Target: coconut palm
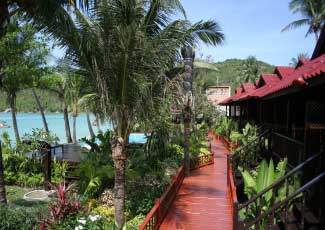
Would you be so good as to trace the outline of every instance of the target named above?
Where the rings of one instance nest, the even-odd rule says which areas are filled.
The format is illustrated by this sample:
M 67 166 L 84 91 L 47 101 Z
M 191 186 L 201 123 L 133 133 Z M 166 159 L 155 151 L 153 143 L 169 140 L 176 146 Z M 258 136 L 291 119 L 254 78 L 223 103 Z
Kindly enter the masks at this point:
M 87 123 L 90 135 L 92 138 L 95 137 L 95 134 L 92 128 L 92 124 L 91 123 L 89 114 L 92 113 L 96 115 L 94 116 L 97 116 L 97 112 L 96 112 L 98 107 L 99 97 L 95 94 L 87 94 L 82 96 L 78 103 L 81 108 L 86 112 L 86 115 Z M 98 127 L 98 124 L 97 125 Z
M 309 59 L 309 57 L 308 53 L 299 53 L 297 56 L 297 57 L 292 58 L 291 61 L 290 65 L 294 67 L 296 67 L 298 64 L 300 59 Z
M 245 61 L 245 62 L 242 69 L 241 74 L 243 76 L 241 76 L 244 82 L 248 82 L 255 81 L 259 76 L 259 64 L 257 60 L 254 56 L 249 56 Z
M 180 49 L 185 45 L 192 45 L 200 41 L 213 45 L 220 44 L 223 40 L 223 36 L 217 23 L 213 21 L 201 22 L 191 24 L 188 20 L 182 19 L 172 21 L 171 17 L 177 12 L 184 14 L 184 10 L 178 0 L 111 0 L 107 1 L 99 1 L 90 9 L 91 13 L 86 15 L 75 9 L 75 20 L 77 25 L 68 31 L 62 28 L 60 41 L 66 46 L 70 57 L 83 73 L 96 83 L 96 93 L 100 98 L 100 105 L 107 118 L 111 120 L 114 130 L 114 137 L 112 141 L 112 156 L 114 160 L 115 172 L 114 198 L 116 225 L 118 229 L 122 229 L 125 221 L 124 217 L 125 205 L 125 169 L 127 156 L 126 151 L 129 135 L 135 123 L 140 119 L 150 119 L 150 115 L 160 104 L 162 98 L 156 89 L 164 86 L 165 82 L 164 72 L 173 67 L 175 62 L 180 59 Z
M 306 36 L 313 33 L 315 35 L 316 43 L 318 40 L 320 31 L 324 25 L 325 19 L 325 1 L 323 0 L 293 0 L 289 3 L 289 7 L 293 12 L 294 13 L 301 13 L 303 16 L 303 18 L 295 21 L 289 24 L 281 30 L 283 31 L 281 32 L 291 30 L 296 28 L 304 26 L 308 26 L 308 30 L 306 34 Z
M 0 3 L 0 39 L 5 35 L 8 24 L 12 15 L 18 12 L 25 15 L 28 18 L 35 20 L 39 20 L 43 25 L 43 27 L 52 30 L 56 30 L 57 26 L 61 24 L 66 23 L 66 19 L 69 18 L 66 12 L 67 7 L 78 7 L 84 9 L 88 8 L 91 2 L 96 3 L 96 1 L 84 0 L 44 0 L 40 1 L 28 0 L 2 0 Z M 51 14 L 47 13 L 50 8 L 51 10 Z

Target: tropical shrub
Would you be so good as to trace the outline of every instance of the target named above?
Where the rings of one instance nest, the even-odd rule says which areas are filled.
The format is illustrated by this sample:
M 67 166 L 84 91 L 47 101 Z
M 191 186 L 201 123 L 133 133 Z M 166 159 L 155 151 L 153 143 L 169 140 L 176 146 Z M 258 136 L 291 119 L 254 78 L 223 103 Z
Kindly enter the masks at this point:
M 53 159 L 52 168 L 52 182 L 57 184 L 62 183 L 65 181 L 66 174 L 68 169 L 68 162 L 66 161 L 60 161 L 55 158 Z
M 244 181 L 244 191 L 248 198 L 249 199 L 269 186 L 285 175 L 287 164 L 287 159 L 285 158 L 284 160 L 279 162 L 275 168 L 272 158 L 268 164 L 266 160 L 264 160 L 258 165 L 257 170 L 248 171 L 240 168 L 238 169 L 241 171 Z M 286 186 L 290 186 L 288 188 L 289 194 L 299 187 L 299 182 L 298 178 L 295 178 L 294 182 L 291 184 L 284 183 L 282 186 L 274 191 L 271 190 L 266 193 L 257 202 L 253 203 L 246 211 L 245 209 L 241 210 L 240 215 L 242 218 L 251 219 L 255 218 L 259 214 L 264 210 L 268 210 L 273 205 L 278 202 L 285 198 Z
M 77 215 L 71 215 L 64 219 L 56 222 L 50 229 L 53 230 L 65 230 L 69 229 L 78 230 L 97 230 L 114 229 L 114 222 L 109 222 L 105 220 L 106 219 L 98 215 L 89 215 L 85 213 L 80 213 Z
M 84 195 L 90 198 L 94 198 L 99 196 L 103 191 L 106 187 L 112 185 L 114 176 L 114 170 L 112 157 L 111 152 L 111 146 L 112 134 L 111 130 L 106 132 L 98 135 L 90 139 L 84 138 L 81 140 L 90 146 L 90 152 L 84 152 L 84 159 L 80 163 L 74 173 L 74 175 L 80 178 L 77 183 L 79 193 Z
M 236 131 L 238 131 L 238 123 L 235 121 L 231 119 L 226 116 L 221 116 L 219 120 L 215 129 L 215 133 L 218 135 L 224 136 L 228 138 L 230 138 L 230 136 L 231 132 Z
M 37 225 L 37 215 L 39 215 L 35 212 L 31 212 L 30 209 L 28 212 L 21 208 L 14 208 L 6 206 L 0 205 L 0 230 L 29 230 L 33 229 L 34 226 Z
M 59 140 L 59 139 L 55 134 L 46 132 L 44 129 L 35 128 L 37 129 L 32 129 L 32 133 L 26 133 L 22 138 L 22 142 L 18 147 L 19 151 L 23 153 L 30 151 L 37 151 L 44 147 L 45 142 L 46 143 L 51 144 L 57 144 Z
M 44 219 L 39 225 L 41 230 L 45 230 L 50 229 L 57 224 L 60 223 L 66 219 L 73 218 L 73 216 L 77 215 L 80 209 L 80 203 L 78 200 L 74 199 L 71 193 L 71 191 L 72 185 L 68 186 L 64 184 L 61 184 L 57 185 L 51 185 L 52 189 L 55 190 L 57 197 L 55 202 L 49 205 L 49 216 Z

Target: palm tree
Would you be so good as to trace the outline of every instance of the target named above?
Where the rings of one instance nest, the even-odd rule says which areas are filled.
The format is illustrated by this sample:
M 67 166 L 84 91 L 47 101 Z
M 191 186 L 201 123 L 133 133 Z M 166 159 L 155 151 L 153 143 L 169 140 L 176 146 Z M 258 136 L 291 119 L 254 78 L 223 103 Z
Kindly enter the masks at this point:
M 244 65 L 241 72 L 242 78 L 244 82 L 248 82 L 255 81 L 259 76 L 259 64 L 257 60 L 254 56 L 249 56 L 245 61 Z
M 47 123 L 44 110 L 44 107 L 43 107 L 39 97 L 36 92 L 35 88 L 32 88 L 32 92 L 39 109 L 39 110 L 41 114 L 43 124 L 44 128 L 44 129 L 48 134 L 49 132 L 48 123 Z
M 281 32 L 291 30 L 296 28 L 304 26 L 308 26 L 308 30 L 306 34 L 306 36 L 313 33 L 315 35 L 316 43 L 318 40 L 320 31 L 324 25 L 325 19 L 325 1 L 323 0 L 292 0 L 289 4 L 289 8 L 294 12 L 292 13 L 296 13 L 298 12 L 302 14 L 304 18 L 295 21 L 289 24 L 281 30 L 283 31 Z
M 88 128 L 90 133 L 91 138 L 95 137 L 95 134 L 92 128 L 92 124 L 91 123 L 89 114 L 91 113 L 96 114 L 96 108 L 98 104 L 99 100 L 98 96 L 95 94 L 87 94 L 83 96 L 82 96 L 78 103 L 81 108 L 86 112 L 86 116 Z M 98 123 L 97 126 L 99 125 Z
M 39 88 L 47 90 L 56 94 L 60 100 L 61 102 L 64 121 L 65 126 L 66 138 L 67 143 L 72 143 L 72 139 L 70 127 L 68 107 L 69 103 L 68 102 L 68 95 L 69 87 L 68 80 L 72 74 L 71 71 L 70 64 L 68 60 L 63 58 L 64 59 L 61 59 L 57 60 L 57 66 L 52 70 L 53 74 L 48 75 L 46 76 L 42 76 L 39 81 Z
M 131 130 L 138 119 L 150 119 L 150 114 L 159 106 L 162 99 L 161 95 L 157 95 L 154 89 L 163 87 L 165 80 L 164 73 L 170 68 L 174 67 L 176 61 L 180 60 L 180 49 L 186 45 L 192 45 L 200 41 L 213 45 L 220 44 L 223 40 L 223 36 L 217 23 L 213 21 L 199 22 L 192 25 L 188 20 L 182 19 L 172 21 L 171 16 L 176 12 L 185 13 L 178 0 L 153 0 L 149 1 L 131 0 L 112 0 L 108 1 L 99 1 L 91 10 L 92 14 L 85 15 L 75 9 L 75 16 L 78 26 L 72 26 L 70 31 L 61 30 L 61 42 L 66 46 L 71 59 L 79 67 L 80 71 L 84 71 L 84 76 L 89 76 L 96 85 L 96 93 L 100 98 L 100 105 L 107 118 L 109 116 L 114 128 L 114 137 L 112 141 L 112 156 L 114 160 L 115 172 L 114 198 L 116 225 L 118 229 L 122 229 L 125 221 L 124 217 L 125 205 L 125 183 L 126 149 Z
M 291 59 L 291 63 L 288 65 L 294 66 L 292 67 L 296 67 L 298 64 L 300 59 L 309 59 L 309 57 L 308 53 L 300 53 L 297 55 L 298 56 Z
M 81 97 L 82 93 L 82 76 L 72 73 L 67 80 L 67 86 L 69 90 L 66 91 L 66 98 L 71 110 L 71 114 L 73 121 L 73 126 L 72 143 L 77 143 L 77 136 L 76 123 L 77 117 L 79 113 L 79 105 L 78 103 Z

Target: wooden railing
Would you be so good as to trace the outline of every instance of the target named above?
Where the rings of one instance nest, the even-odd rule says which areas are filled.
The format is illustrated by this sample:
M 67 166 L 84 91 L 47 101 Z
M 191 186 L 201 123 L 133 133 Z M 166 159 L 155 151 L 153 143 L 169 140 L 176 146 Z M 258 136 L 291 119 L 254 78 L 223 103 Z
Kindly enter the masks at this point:
M 253 229 L 259 229 L 261 224 L 259 223 L 262 221 L 270 221 L 272 218 L 272 224 L 275 217 L 275 211 L 279 210 L 283 207 L 285 225 L 287 224 L 287 220 L 289 207 L 293 199 L 297 198 L 297 195 L 302 193 L 314 183 L 310 181 L 300 188 L 294 192 L 290 194 L 289 187 L 294 185 L 297 181 L 302 173 L 304 167 L 306 167 L 312 162 L 318 160 L 320 164 L 321 164 L 322 160 L 322 155 L 325 154 L 321 152 L 310 157 L 305 161 L 290 171 L 288 173 L 244 203 L 234 207 L 234 226 L 234 230 L 249 229 L 254 225 L 256 227 Z M 261 204 L 266 195 L 270 193 L 272 194 L 271 201 L 275 201 L 276 195 L 280 189 L 284 189 L 285 193 L 285 196 L 280 198 L 280 201 L 274 204 L 270 209 L 266 210 Z M 254 213 L 257 215 L 252 219 L 247 218 L 245 219 L 239 219 L 238 217 L 240 212 L 245 213 L 246 218 L 248 213 Z M 320 172 L 322 167 L 321 165 L 320 165 Z M 264 220 L 267 216 L 268 220 Z M 323 175 L 321 178 L 325 177 Z
M 165 192 L 161 197 L 162 198 L 157 199 L 154 206 L 148 214 L 143 222 L 139 227 L 139 230 L 158 230 L 165 217 L 177 194 L 180 188 L 182 183 L 185 176 L 184 171 L 184 166 L 182 165 L 179 169 L 176 175 L 173 177 L 172 182 Z M 202 155 L 191 160 L 191 167 L 190 165 L 191 170 L 199 168 L 204 166 L 209 165 L 214 163 L 214 158 L 212 153 L 208 154 Z
M 230 157 L 230 155 L 227 155 L 227 189 L 229 189 L 229 193 L 231 197 L 231 201 L 233 220 L 233 224 L 236 224 L 238 219 L 238 213 L 237 211 L 238 207 L 238 203 L 236 187 L 234 181 L 233 174 L 233 170 L 232 163 Z M 234 229 L 236 229 L 235 226 Z
M 269 140 L 271 135 L 271 131 L 270 130 L 266 130 L 263 132 L 258 136 L 247 144 L 239 147 L 235 149 L 235 151 L 231 154 L 230 158 L 232 165 L 232 169 L 234 173 L 238 166 L 240 166 L 244 168 L 245 169 L 250 169 L 255 166 L 262 154 L 262 152 L 269 150 L 270 146 Z
M 288 163 L 289 161 L 292 168 L 296 166 L 301 162 L 304 160 L 304 147 L 305 147 L 304 143 L 276 132 L 273 132 L 272 137 L 272 153 L 279 158 L 288 158 Z
M 205 154 L 191 159 L 190 162 L 190 169 L 192 170 L 205 166 L 209 165 L 214 163 L 214 154 L 212 153 L 208 154 Z
M 319 184 L 323 182 L 325 178 L 325 172 L 323 172 L 307 183 L 292 193 L 284 199 L 279 202 L 275 203 L 272 207 L 267 210 L 241 228 L 238 229 L 252 229 L 253 225 L 255 229 L 262 229 L 263 226 L 265 230 L 266 229 L 278 229 L 276 222 L 276 217 L 279 213 L 283 215 L 285 219 L 284 226 L 287 226 L 288 211 L 289 207 L 292 203 L 292 201 L 296 199 L 300 199 L 302 204 L 301 211 L 301 216 L 299 225 L 299 229 L 305 229 L 306 200 L 306 196 L 310 188 Z

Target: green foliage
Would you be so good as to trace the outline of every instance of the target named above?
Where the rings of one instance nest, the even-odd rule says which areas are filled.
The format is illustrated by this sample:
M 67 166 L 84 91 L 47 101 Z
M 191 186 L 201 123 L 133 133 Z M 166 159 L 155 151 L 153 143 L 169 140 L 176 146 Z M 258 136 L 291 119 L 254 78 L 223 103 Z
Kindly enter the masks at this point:
M 62 220 L 56 222 L 55 225 L 51 226 L 51 230 L 60 230 L 75 229 L 100 230 L 109 229 L 113 229 L 114 227 L 112 222 L 109 223 L 106 219 L 100 216 L 86 215 L 86 213 L 80 213 L 77 215 L 72 215 L 67 217 Z
M 35 212 L 31 212 L 30 209 L 27 213 L 23 208 L 10 208 L 7 206 L 0 205 L 0 230 L 29 230 L 33 229 L 33 227 L 37 225 L 37 215 Z
M 55 158 L 53 159 L 52 168 L 52 182 L 55 183 L 63 183 L 65 179 L 68 168 L 68 162 L 66 161 L 59 161 Z
M 46 132 L 44 129 L 34 128 L 33 128 L 31 133 L 26 133 L 22 138 L 22 144 L 18 147 L 24 152 L 33 151 L 38 150 L 42 148 L 44 148 L 44 143 L 53 144 L 57 144 L 59 140 L 59 139 L 55 134 Z
M 313 33 L 315 34 L 316 41 L 318 40 L 319 36 L 319 34 L 324 24 L 325 20 L 325 12 L 324 8 L 325 4 L 324 1 L 320 0 L 315 1 L 307 0 L 291 0 L 289 4 L 289 8 L 294 12 L 292 13 L 300 13 L 303 17 L 303 18 L 292 22 L 282 29 L 282 33 L 284 31 L 288 31 L 294 29 L 304 26 L 308 26 L 308 30 L 306 34 L 306 36 Z
M 272 158 L 268 164 L 266 160 L 264 160 L 260 163 L 257 168 L 257 173 L 253 170 L 249 172 L 240 168 L 239 169 L 243 177 L 245 186 L 244 191 L 248 198 L 251 198 L 258 193 L 262 191 L 269 186 L 275 182 L 280 178 L 285 175 L 287 164 L 287 159 L 282 160 L 278 163 L 275 169 L 274 164 Z M 246 213 L 245 209 L 241 210 L 240 215 L 243 218 L 249 219 L 254 218 L 264 210 L 268 210 L 273 205 L 277 202 L 285 198 L 286 186 L 289 186 L 289 194 L 295 190 L 299 185 L 299 181 L 297 177 L 292 184 L 287 183 L 283 183 L 282 186 L 274 191 L 270 190 L 248 208 Z M 275 194 L 272 197 L 272 191 Z
M 238 130 L 238 123 L 235 121 L 231 119 L 226 116 L 223 116 L 219 118 L 219 120 L 216 125 L 215 132 L 217 135 L 221 135 L 230 138 L 230 134 L 233 132 L 239 131 Z
M 218 73 L 216 79 L 219 79 L 219 85 L 229 85 L 231 86 L 232 94 L 235 90 L 237 86 L 238 88 L 238 83 L 246 79 L 242 78 L 243 67 L 246 61 L 247 60 L 233 59 L 228 59 L 228 60 L 221 62 L 216 63 L 214 64 L 218 69 Z M 258 72 L 257 76 L 258 76 L 262 73 L 272 73 L 274 70 L 274 66 L 273 66 L 261 61 L 257 61 L 258 63 Z M 258 79 L 253 79 L 256 80 Z
M 46 63 L 45 57 L 50 52 L 47 48 L 45 40 L 36 36 L 37 31 L 30 24 L 19 21 L 16 17 L 12 17 L 12 22 L 7 27 L 7 32 L 4 37 L 0 40 L 0 63 L 2 63 L 2 67 L 0 70 L 0 75 L 2 75 L 2 81 L 1 88 L 6 94 L 7 101 L 14 105 L 15 105 L 16 97 L 17 92 L 23 89 L 33 87 L 34 81 L 48 70 L 44 67 Z
M 31 90 L 29 89 L 23 89 L 17 93 L 17 100 L 16 104 L 17 108 L 17 111 L 22 112 L 38 112 L 39 108 L 36 102 Z M 61 103 L 57 95 L 49 91 L 40 89 L 35 89 L 36 92 L 39 97 L 43 107 L 45 108 L 45 111 L 50 112 L 54 112 L 61 111 L 62 109 Z M 4 111 L 5 109 L 9 107 L 9 106 L 6 100 L 6 96 L 4 92 L 0 92 L 0 111 Z
M 108 184 L 112 183 L 112 179 L 114 178 L 114 171 L 113 162 L 111 156 L 111 147 L 110 143 L 112 138 L 112 131 L 108 131 L 103 134 L 98 134 L 97 136 L 90 139 L 83 138 L 82 140 L 91 147 L 91 151 L 88 153 L 84 153 L 85 157 L 80 163 L 74 174 L 80 177 L 78 184 L 79 192 L 85 195 L 90 198 L 99 196 L 103 190 Z

